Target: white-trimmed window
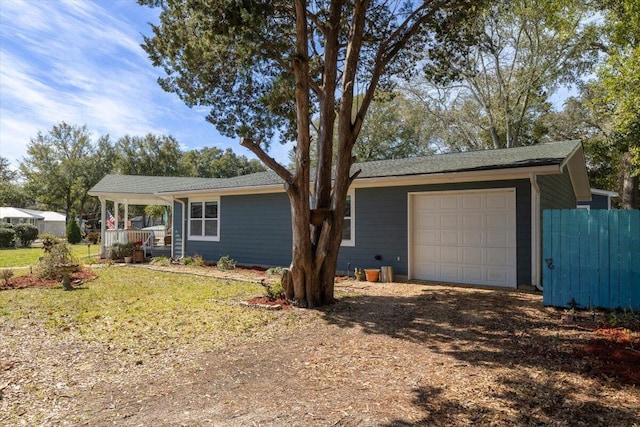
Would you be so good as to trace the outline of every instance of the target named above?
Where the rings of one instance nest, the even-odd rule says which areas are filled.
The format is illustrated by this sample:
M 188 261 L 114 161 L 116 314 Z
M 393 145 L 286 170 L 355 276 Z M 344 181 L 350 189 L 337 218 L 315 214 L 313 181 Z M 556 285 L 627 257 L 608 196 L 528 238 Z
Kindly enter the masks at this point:
M 345 212 L 342 233 L 342 239 L 341 246 L 355 246 L 355 193 L 352 189 L 347 195 L 345 207 Z
M 219 216 L 220 212 L 219 208 L 220 202 L 219 198 L 202 200 L 189 200 L 189 240 L 219 241 L 220 218 Z

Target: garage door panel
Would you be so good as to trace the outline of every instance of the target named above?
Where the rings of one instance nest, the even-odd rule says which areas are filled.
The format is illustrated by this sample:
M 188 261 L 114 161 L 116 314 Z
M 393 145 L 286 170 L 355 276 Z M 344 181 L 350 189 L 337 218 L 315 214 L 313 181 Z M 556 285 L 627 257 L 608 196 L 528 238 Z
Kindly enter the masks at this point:
M 439 238 L 440 234 L 434 231 L 420 230 L 414 234 L 414 243 L 417 245 L 435 245 L 441 243 Z
M 444 263 L 457 263 L 459 260 L 459 252 L 457 247 L 444 246 L 440 248 L 440 261 Z
M 462 207 L 463 209 L 478 210 L 482 208 L 482 204 L 483 200 L 481 195 L 462 195 Z
M 459 227 L 459 219 L 457 215 L 453 214 L 448 214 L 440 217 L 440 226 L 443 228 L 452 229 L 457 230 Z
M 486 233 L 478 230 L 466 230 L 462 232 L 462 244 L 465 246 L 484 246 L 485 237 Z
M 412 238 L 411 277 L 416 279 L 499 286 L 516 287 L 516 230 L 515 189 L 508 190 L 487 190 L 460 192 L 413 194 L 411 201 L 412 206 L 410 219 Z
M 472 248 L 466 247 L 462 249 L 462 261 L 466 264 L 480 264 L 484 263 L 484 252 L 485 252 L 483 248 L 478 247 Z
M 443 196 L 440 198 L 440 202 L 439 206 L 441 210 L 457 210 L 459 207 L 459 197 L 457 196 Z
M 467 229 L 476 229 L 482 226 L 484 220 L 484 216 L 479 213 L 466 213 L 462 215 L 462 228 Z
M 467 283 L 482 283 L 484 280 L 484 269 L 478 266 L 474 267 L 470 266 L 463 268 L 463 275 L 461 281 Z
M 442 230 L 440 233 L 440 243 L 443 245 L 458 245 L 460 242 L 460 236 L 458 231 Z

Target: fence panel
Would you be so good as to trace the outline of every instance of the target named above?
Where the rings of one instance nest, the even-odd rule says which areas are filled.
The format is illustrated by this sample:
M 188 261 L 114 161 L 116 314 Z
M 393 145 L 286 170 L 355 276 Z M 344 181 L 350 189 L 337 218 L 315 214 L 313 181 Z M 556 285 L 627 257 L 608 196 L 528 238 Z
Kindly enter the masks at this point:
M 543 215 L 543 304 L 551 306 L 585 308 L 604 308 L 611 309 L 620 308 L 640 310 L 640 210 L 635 210 L 544 210 Z

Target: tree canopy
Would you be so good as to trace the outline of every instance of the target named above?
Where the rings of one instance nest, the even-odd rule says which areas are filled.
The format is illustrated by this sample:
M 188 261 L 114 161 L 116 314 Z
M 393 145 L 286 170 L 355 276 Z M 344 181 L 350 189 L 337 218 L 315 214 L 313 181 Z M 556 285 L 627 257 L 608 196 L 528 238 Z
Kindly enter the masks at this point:
M 473 39 L 474 29 L 469 23 L 484 2 L 467 0 L 444 0 L 439 2 L 315 0 L 277 1 L 189 0 L 166 2 L 155 0 L 139 0 L 144 4 L 162 7 L 159 25 L 152 25 L 153 35 L 145 38 L 144 47 L 155 66 L 162 67 L 167 75 L 158 82 L 165 90 L 176 93 L 187 105 L 211 107 L 208 119 L 226 136 L 243 138 L 242 144 L 282 178 L 291 204 L 293 239 L 291 273 L 285 280 L 286 295 L 304 306 L 321 305 L 333 301 L 333 283 L 342 231 L 347 190 L 357 174 L 352 176 L 353 150 L 376 90 L 392 88 L 396 78 L 410 76 L 420 69 L 440 79 L 450 77 L 445 64 L 464 52 Z M 276 135 L 285 140 L 296 140 L 295 167 L 292 172 L 267 154 L 268 145 Z M 310 208 L 329 211 L 321 226 L 310 226 Z M 312 125 L 317 124 L 314 142 L 317 159 L 314 172 L 311 168 Z

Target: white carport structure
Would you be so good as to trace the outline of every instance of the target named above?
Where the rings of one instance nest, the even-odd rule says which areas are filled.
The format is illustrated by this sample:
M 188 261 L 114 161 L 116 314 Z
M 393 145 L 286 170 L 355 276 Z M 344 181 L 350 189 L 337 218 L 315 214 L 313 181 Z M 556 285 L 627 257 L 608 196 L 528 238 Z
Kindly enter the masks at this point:
M 147 230 L 129 229 L 129 205 L 160 205 L 169 206 L 172 211 L 172 200 L 165 198 L 154 193 L 152 188 L 144 183 L 151 179 L 162 180 L 163 177 L 126 176 L 128 183 L 122 183 L 116 188 L 107 188 L 101 189 L 100 185 L 102 181 L 95 186 L 88 194 L 99 197 L 101 205 L 101 257 L 106 257 L 108 248 L 115 243 L 142 242 L 146 254 L 153 248 L 155 237 L 154 230 Z M 113 202 L 113 213 L 115 229 L 107 229 L 107 201 Z M 120 220 L 119 216 L 120 204 L 124 206 L 123 228 L 119 228 Z
M 40 214 L 32 213 L 27 210 L 17 208 L 9 207 L 0 207 L 0 221 L 1 221 L 13 224 L 22 223 L 27 223 L 32 225 L 37 226 L 38 220 L 42 220 L 45 218 Z

